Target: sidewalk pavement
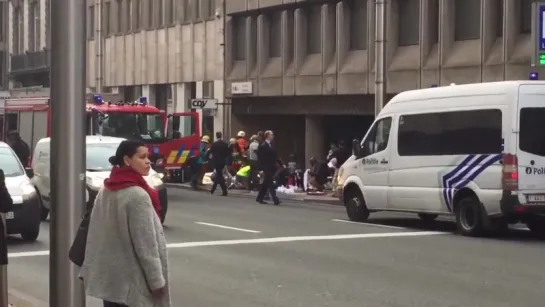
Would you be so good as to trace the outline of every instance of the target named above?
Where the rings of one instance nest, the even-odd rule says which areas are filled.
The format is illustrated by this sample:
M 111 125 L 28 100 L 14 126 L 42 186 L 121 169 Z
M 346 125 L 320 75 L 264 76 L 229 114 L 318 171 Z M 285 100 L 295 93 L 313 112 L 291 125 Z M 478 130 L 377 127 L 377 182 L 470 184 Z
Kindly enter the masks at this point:
M 8 301 L 11 306 L 9 307 L 46 307 L 50 305 L 48 303 L 29 296 L 19 291 L 10 288 L 9 290 L 8 288 Z
M 299 193 L 289 194 L 285 193 L 277 192 L 277 196 L 282 200 L 286 200 L 302 202 L 309 203 L 335 205 L 343 206 L 340 200 L 336 197 L 332 197 L 331 193 L 323 195 L 308 195 L 305 193 Z M 246 190 L 236 189 L 229 190 L 229 196 L 237 197 L 250 198 L 256 199 L 257 192 L 249 192 Z M 166 183 L 166 187 L 188 190 L 193 190 L 189 183 L 185 183 L 182 184 L 178 183 Z M 210 185 L 205 185 L 204 188 L 206 191 L 210 191 L 211 187 Z

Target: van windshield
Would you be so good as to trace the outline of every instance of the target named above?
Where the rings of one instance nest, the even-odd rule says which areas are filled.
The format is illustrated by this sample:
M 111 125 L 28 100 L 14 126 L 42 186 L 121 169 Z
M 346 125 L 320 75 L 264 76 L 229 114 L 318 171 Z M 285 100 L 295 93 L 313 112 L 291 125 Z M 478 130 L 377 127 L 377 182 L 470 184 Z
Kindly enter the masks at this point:
M 545 108 L 535 107 L 521 108 L 520 113 L 520 118 L 519 147 L 521 151 L 540 156 L 545 156 Z
M 97 144 L 86 144 L 86 169 L 90 171 L 96 171 L 100 172 L 105 171 L 109 171 L 113 168 L 109 161 L 110 157 L 115 155 L 115 153 L 119 144 L 117 143 L 99 143 Z

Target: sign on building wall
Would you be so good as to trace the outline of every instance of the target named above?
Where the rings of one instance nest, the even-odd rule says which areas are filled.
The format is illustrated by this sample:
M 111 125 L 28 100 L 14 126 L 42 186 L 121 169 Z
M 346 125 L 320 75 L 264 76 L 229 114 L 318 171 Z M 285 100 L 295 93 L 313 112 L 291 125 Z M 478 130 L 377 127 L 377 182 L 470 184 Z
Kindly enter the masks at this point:
M 234 82 L 232 83 L 231 84 L 231 94 L 235 95 L 248 94 L 252 94 L 253 92 L 253 83 L 251 82 Z
M 203 98 L 199 99 L 191 99 L 190 104 L 190 108 L 193 109 L 217 109 L 217 105 L 218 101 L 217 99 L 208 99 Z
M 534 42 L 535 54 L 531 65 L 545 66 L 545 2 L 534 2 L 532 5 L 532 29 L 533 27 L 532 36 Z

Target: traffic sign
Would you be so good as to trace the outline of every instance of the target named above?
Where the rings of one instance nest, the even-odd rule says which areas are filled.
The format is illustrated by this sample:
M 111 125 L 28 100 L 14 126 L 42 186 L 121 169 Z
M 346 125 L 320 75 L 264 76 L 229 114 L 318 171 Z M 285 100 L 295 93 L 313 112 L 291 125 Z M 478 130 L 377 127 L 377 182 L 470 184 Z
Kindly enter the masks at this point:
M 532 23 L 534 30 L 532 33 L 532 37 L 534 44 L 535 49 L 535 53 L 531 63 L 533 67 L 537 65 L 541 66 L 545 66 L 545 2 L 534 2 L 532 5 Z
M 190 108 L 193 109 L 217 109 L 217 105 L 218 101 L 217 99 L 207 99 L 202 98 L 198 99 L 191 99 L 190 104 Z

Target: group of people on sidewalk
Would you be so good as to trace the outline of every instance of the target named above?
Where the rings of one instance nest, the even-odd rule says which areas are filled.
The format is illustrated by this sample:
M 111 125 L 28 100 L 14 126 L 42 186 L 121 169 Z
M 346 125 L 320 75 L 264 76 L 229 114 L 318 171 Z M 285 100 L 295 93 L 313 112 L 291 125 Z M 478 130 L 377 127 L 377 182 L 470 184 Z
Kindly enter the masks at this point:
M 275 205 L 280 204 L 280 200 L 276 197 L 276 188 L 274 178 L 278 168 L 284 164 L 278 157 L 276 150 L 273 146 L 274 133 L 272 131 L 260 132 L 250 138 L 250 142 L 246 141 L 244 132 L 240 131 L 237 135 L 237 139 L 231 139 L 229 143 L 224 142 L 222 132 L 216 132 L 216 140 L 209 146 L 210 140 L 208 136 L 203 136 L 201 142 L 200 152 L 193 165 L 193 176 L 191 182 L 192 187 L 196 190 L 201 183 L 204 173 L 209 166 L 214 170 L 212 176 L 213 185 L 210 191 L 213 195 L 219 185 L 222 190 L 222 196 L 228 195 L 228 187 L 226 183 L 226 179 L 241 178 L 246 178 L 245 184 L 250 191 L 257 188 L 259 191 L 256 201 L 265 205 L 265 195 L 270 195 Z M 262 183 L 259 184 L 258 172 L 262 174 Z

